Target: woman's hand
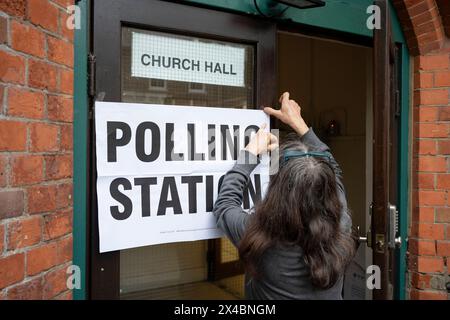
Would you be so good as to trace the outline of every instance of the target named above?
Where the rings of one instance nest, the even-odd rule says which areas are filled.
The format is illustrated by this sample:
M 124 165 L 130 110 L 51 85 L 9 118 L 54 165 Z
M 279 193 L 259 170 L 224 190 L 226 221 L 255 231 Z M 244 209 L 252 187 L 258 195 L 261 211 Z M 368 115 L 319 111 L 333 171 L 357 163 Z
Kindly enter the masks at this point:
M 279 100 L 281 104 L 280 110 L 276 110 L 270 107 L 265 107 L 264 112 L 279 119 L 284 123 L 290 126 L 295 132 L 301 136 L 303 136 L 309 129 L 301 115 L 301 108 L 295 100 L 289 100 L 289 92 L 284 92 L 281 96 Z
M 277 137 L 269 132 L 265 132 L 266 124 L 263 124 L 256 134 L 252 137 L 245 149 L 255 155 L 259 155 L 264 153 L 268 151 L 272 151 L 278 147 L 278 141 Z

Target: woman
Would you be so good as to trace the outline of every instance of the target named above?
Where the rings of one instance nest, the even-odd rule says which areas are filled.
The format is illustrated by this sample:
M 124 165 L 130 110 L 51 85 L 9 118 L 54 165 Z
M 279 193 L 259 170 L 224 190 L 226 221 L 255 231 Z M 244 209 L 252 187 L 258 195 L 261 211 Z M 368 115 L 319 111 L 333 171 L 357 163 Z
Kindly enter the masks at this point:
M 248 214 L 241 208 L 244 190 L 249 181 L 249 175 L 257 165 L 259 155 L 277 148 L 277 138 L 261 128 L 241 153 L 235 166 L 225 175 L 213 210 L 218 226 L 238 249 L 246 271 L 245 280 L 245 294 L 247 299 L 342 299 L 343 274 L 354 253 L 354 242 L 351 236 L 351 221 L 347 208 L 341 170 L 331 154 L 329 148 L 319 140 L 311 128 L 307 126 L 301 115 L 301 108 L 286 92 L 280 97 L 281 107 L 279 111 L 269 107 L 263 110 L 290 126 L 295 132 L 295 136 L 290 138 L 280 147 L 280 169 L 271 179 L 265 198 L 255 207 L 253 214 Z

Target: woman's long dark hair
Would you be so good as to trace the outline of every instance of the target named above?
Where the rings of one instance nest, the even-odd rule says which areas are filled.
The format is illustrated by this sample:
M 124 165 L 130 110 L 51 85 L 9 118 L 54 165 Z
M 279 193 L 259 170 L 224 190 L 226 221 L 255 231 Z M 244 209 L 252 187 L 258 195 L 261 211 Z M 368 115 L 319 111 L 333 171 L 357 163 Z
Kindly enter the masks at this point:
M 291 244 L 298 244 L 304 252 L 305 261 L 310 269 L 311 280 L 314 286 L 325 289 L 332 287 L 343 274 L 355 251 L 355 245 L 352 236 L 340 227 L 340 223 L 343 209 L 338 197 L 335 173 L 326 158 L 314 157 L 301 157 L 291 159 L 284 165 L 280 169 L 276 175 L 272 176 L 265 198 L 255 206 L 255 211 L 250 217 L 249 224 L 244 235 L 239 244 L 239 254 L 248 273 L 254 277 L 259 277 L 260 273 L 257 267 L 262 256 L 266 250 L 278 243 Z M 291 150 L 306 151 L 306 147 L 296 139 L 290 138 L 280 148 L 281 157 L 284 150 Z

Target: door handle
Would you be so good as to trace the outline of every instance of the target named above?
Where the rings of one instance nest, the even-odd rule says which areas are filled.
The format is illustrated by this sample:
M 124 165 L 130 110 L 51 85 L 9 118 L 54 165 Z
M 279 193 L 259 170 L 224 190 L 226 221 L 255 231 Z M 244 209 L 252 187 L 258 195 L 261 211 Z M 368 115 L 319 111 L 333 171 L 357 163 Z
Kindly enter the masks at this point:
M 357 226 L 357 240 L 359 244 L 364 243 L 366 243 L 367 246 L 370 247 L 372 246 L 371 239 L 371 233 L 370 231 L 368 232 L 364 235 L 360 235 L 360 226 Z
M 399 212 L 398 211 L 396 206 L 391 204 L 389 204 L 389 218 L 388 225 L 389 223 L 388 230 L 388 247 L 392 249 L 394 249 L 401 246 L 402 240 L 400 236 L 396 237 L 398 233 Z
M 372 241 L 371 226 L 369 226 L 368 230 L 365 235 L 361 235 L 360 232 L 360 227 L 359 225 L 356 227 L 357 231 L 357 241 L 359 246 L 362 243 L 364 243 L 368 246 L 366 247 L 372 248 Z M 370 204 L 369 207 L 369 216 L 373 216 L 372 215 L 373 204 Z

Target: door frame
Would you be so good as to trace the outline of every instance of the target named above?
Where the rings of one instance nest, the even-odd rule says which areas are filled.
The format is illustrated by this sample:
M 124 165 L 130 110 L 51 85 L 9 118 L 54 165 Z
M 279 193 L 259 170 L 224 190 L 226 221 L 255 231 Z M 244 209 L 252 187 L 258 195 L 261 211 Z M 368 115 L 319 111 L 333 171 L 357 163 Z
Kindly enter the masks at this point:
M 254 81 L 254 104 L 255 108 L 265 105 L 270 105 L 275 102 L 276 64 L 275 54 L 276 42 L 276 29 L 274 23 L 264 20 L 203 8 L 202 9 L 176 3 L 151 0 L 142 1 L 136 0 L 116 0 L 112 2 L 108 0 L 97 0 L 93 2 L 92 20 L 92 51 L 95 57 L 95 85 L 96 97 L 108 102 L 121 102 L 121 56 L 122 30 L 123 26 L 174 34 L 180 34 L 236 43 L 251 44 L 255 48 Z M 91 197 L 88 221 L 90 221 L 90 273 L 89 296 L 93 299 L 120 299 L 120 250 L 99 254 L 99 241 L 97 211 L 96 190 L 95 129 L 91 130 L 92 152 L 90 171 Z M 222 264 L 216 259 L 215 267 L 228 273 L 232 272 L 233 264 Z M 93 110 L 96 99 L 92 99 L 91 110 Z M 220 244 L 209 248 L 219 248 Z M 208 30 L 203 29 L 208 24 Z M 97 21 L 94 17 L 101 17 Z M 93 119 L 90 126 L 93 128 Z
M 90 0 L 81 0 L 76 3 L 79 9 L 80 17 L 80 28 L 74 30 L 74 96 L 73 103 L 76 108 L 74 108 L 73 121 L 73 226 L 73 264 L 79 268 L 80 284 L 80 288 L 73 288 L 73 300 L 84 300 L 88 298 L 87 294 L 88 272 L 88 232 L 89 226 L 87 220 L 89 189 L 88 179 L 89 175 L 88 170 L 89 146 L 89 116 L 88 81 L 88 55 L 90 48 L 90 21 L 89 17 L 90 11 Z
M 89 198 L 89 169 L 88 165 L 89 149 L 89 100 L 86 88 L 88 87 L 87 58 L 91 48 L 91 21 L 90 16 L 92 4 L 92 0 L 79 0 L 75 2 L 80 9 L 81 19 L 81 27 L 75 30 L 74 45 L 75 52 L 74 79 L 74 120 L 73 124 L 74 154 L 74 206 L 73 229 L 73 264 L 79 267 L 81 278 L 81 287 L 73 290 L 73 298 L 79 300 L 89 298 L 88 289 L 90 272 L 89 267 L 89 226 L 87 217 Z M 406 243 L 411 190 L 410 192 L 410 150 L 411 123 L 410 100 L 410 56 L 400 23 L 392 4 L 389 5 L 394 29 L 395 40 L 401 49 L 401 114 L 399 134 L 400 138 L 399 162 L 399 193 L 398 206 L 400 214 L 400 235 L 404 240 L 396 256 L 399 267 L 399 276 L 395 288 L 394 299 L 405 299 L 406 279 Z M 328 4 L 323 8 L 310 11 L 302 11 L 288 10 L 288 17 L 293 25 L 301 26 L 319 30 L 327 30 L 334 34 L 343 36 L 350 35 L 371 37 L 371 32 L 364 26 L 367 18 L 366 9 L 373 0 L 351 0 L 346 3 L 337 2 Z M 206 7 L 221 11 L 231 12 L 237 15 L 258 15 L 256 9 L 250 5 L 250 1 L 242 1 L 231 3 L 225 0 L 185 0 L 184 4 L 191 3 L 193 7 Z M 351 7 L 349 11 L 349 2 Z

